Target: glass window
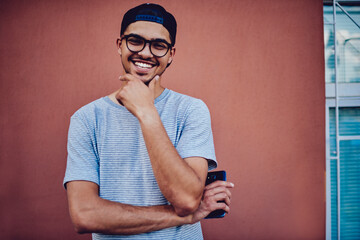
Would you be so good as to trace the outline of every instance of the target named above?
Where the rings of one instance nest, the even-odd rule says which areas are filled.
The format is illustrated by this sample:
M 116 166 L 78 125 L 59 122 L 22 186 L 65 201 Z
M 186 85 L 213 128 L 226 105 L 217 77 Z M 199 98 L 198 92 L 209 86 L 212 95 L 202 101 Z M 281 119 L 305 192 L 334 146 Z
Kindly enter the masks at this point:
M 360 30 L 346 14 L 341 10 L 340 6 L 360 25 L 360 6 L 343 6 L 340 4 L 336 9 L 335 36 L 333 25 L 333 10 L 332 6 L 324 6 L 324 32 L 325 62 L 326 102 L 327 114 L 326 118 L 327 124 L 326 134 L 327 138 L 326 156 L 327 187 L 327 239 L 360 239 Z M 335 72 L 335 55 L 337 64 Z
M 355 82 L 360 83 L 360 32 L 358 28 L 341 9 L 337 8 L 336 17 L 336 23 L 337 33 L 336 38 L 337 44 L 338 78 L 338 82 Z M 334 59 L 334 38 L 333 27 L 331 24 L 333 21 L 333 10 L 332 6 L 324 6 L 324 29 L 326 72 L 326 82 L 335 82 Z M 342 6 L 351 16 L 356 22 L 360 23 L 360 6 Z

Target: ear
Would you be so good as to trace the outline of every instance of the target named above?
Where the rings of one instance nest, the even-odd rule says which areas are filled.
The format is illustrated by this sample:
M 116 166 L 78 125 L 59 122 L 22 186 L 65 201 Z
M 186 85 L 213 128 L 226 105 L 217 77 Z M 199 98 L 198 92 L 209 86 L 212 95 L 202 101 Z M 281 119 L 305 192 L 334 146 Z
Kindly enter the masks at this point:
M 174 55 L 175 57 L 176 48 L 174 47 L 173 46 L 170 50 L 170 56 L 168 60 L 168 66 L 172 63 L 173 59 Z
M 121 44 L 122 42 L 120 38 L 117 38 L 116 43 L 118 50 L 118 54 L 119 52 L 120 56 L 122 55 L 121 50 Z

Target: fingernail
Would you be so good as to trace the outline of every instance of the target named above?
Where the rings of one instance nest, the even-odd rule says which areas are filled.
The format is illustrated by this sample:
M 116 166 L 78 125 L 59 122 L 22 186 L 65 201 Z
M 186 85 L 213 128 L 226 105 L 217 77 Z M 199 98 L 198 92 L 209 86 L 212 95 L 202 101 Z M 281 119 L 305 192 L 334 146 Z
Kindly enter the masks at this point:
M 234 187 L 234 184 L 232 183 L 229 184 L 231 185 L 229 186 Z

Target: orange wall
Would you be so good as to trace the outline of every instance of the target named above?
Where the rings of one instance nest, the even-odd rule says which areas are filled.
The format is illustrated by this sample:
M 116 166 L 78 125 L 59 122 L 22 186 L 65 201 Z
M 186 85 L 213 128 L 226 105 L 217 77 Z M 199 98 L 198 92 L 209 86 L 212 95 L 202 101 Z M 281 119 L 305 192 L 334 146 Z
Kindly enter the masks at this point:
M 268 0 L 229 0 L 225 1 L 203 0 L 159 1 L 176 16 L 179 25 L 175 61 L 165 74 L 163 81 L 167 87 L 203 99 L 209 107 L 211 112 L 219 169 L 227 169 L 229 179 L 236 184 L 232 199 L 232 212 L 223 219 L 202 221 L 205 239 L 324 239 L 325 233 L 325 112 L 322 1 L 306 0 L 300 1 Z M 0 95 L 1 99 L 0 120 L 1 143 L 0 148 L 0 225 L 2 239 L 89 239 L 89 235 L 77 236 L 74 232 L 68 215 L 66 195 L 62 185 L 66 161 L 66 141 L 69 118 L 76 109 L 93 100 L 109 93 L 118 87 L 118 77 L 121 72 L 120 60 L 116 51 L 115 40 L 118 35 L 121 18 L 127 9 L 144 1 L 31 1 L 9 0 L 0 2 Z

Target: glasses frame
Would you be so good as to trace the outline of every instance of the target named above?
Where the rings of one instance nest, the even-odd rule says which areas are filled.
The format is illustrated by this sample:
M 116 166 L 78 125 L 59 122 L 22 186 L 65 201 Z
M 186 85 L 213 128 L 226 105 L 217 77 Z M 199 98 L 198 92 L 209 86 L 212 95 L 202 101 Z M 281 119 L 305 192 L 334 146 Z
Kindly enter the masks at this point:
M 146 46 L 148 42 L 149 44 L 149 49 L 152 55 L 153 55 L 160 58 L 161 57 L 165 56 L 173 46 L 173 45 L 167 42 L 166 40 L 162 39 L 158 39 L 148 40 L 139 35 L 135 34 L 127 34 L 129 35 L 125 35 L 120 38 L 121 40 L 125 39 L 128 50 L 132 52 L 133 53 L 137 53 L 143 51 L 143 50 Z M 144 41 L 144 44 L 141 50 L 135 51 L 131 50 L 128 45 L 128 38 L 130 37 L 135 37 L 140 39 Z M 165 53 L 162 55 L 157 55 L 152 52 L 152 47 L 151 47 L 153 42 L 161 42 L 166 44 L 167 45 L 167 49 Z

